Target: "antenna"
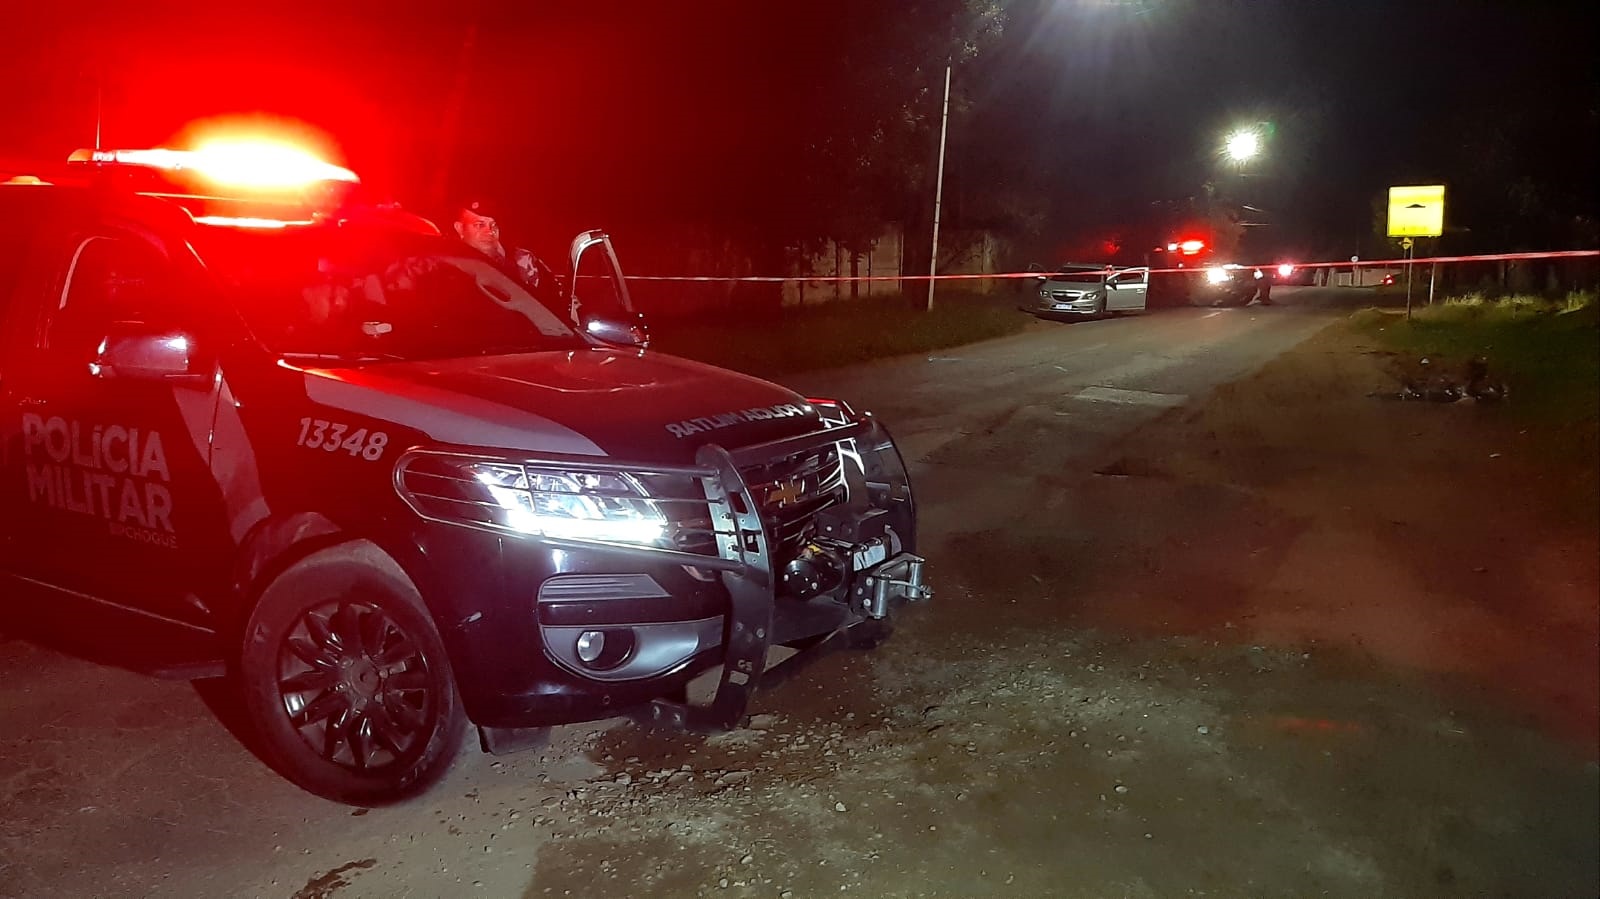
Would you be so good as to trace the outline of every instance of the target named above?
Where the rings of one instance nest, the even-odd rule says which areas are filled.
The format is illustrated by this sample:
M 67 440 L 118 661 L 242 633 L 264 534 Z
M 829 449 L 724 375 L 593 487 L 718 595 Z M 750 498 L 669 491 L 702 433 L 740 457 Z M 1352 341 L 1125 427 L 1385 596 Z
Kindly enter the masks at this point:
M 103 98 L 103 70 L 96 73 L 96 115 L 94 148 L 97 150 L 102 149 Z

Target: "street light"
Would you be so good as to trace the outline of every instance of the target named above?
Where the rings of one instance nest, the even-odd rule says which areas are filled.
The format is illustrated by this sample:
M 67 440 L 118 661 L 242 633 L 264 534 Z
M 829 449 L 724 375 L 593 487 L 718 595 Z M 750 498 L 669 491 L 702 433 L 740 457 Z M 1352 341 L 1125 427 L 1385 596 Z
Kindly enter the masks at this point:
M 1232 161 L 1243 163 L 1257 156 L 1261 149 L 1261 140 L 1258 131 L 1247 129 L 1243 129 L 1234 132 L 1228 136 L 1225 146 L 1225 152 Z

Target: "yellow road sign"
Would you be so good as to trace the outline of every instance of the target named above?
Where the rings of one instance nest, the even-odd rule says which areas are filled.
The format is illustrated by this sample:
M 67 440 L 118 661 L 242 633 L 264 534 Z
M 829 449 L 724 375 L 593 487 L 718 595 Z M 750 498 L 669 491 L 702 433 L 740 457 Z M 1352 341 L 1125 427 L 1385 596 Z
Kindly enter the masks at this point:
M 1436 237 L 1442 234 L 1445 189 L 1445 185 L 1426 185 L 1422 186 L 1394 186 L 1389 189 L 1388 224 L 1388 237 Z

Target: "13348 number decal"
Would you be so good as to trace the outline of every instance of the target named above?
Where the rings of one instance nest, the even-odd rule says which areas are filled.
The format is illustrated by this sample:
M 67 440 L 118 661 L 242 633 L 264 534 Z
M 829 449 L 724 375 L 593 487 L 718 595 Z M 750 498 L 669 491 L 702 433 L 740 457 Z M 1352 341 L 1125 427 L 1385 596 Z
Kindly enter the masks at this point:
M 320 449 L 329 453 L 344 452 L 353 457 L 359 457 L 368 461 L 376 461 L 382 457 L 389 441 L 388 435 L 384 432 L 361 428 L 351 432 L 347 424 L 311 418 L 300 418 L 300 429 L 297 445 L 310 449 Z

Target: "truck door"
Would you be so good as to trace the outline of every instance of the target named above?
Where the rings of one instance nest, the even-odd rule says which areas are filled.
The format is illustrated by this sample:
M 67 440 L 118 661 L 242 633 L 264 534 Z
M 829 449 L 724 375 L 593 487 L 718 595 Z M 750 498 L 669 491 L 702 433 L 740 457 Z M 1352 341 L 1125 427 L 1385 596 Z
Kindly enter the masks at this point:
M 23 374 L 22 362 L 34 333 L 35 316 L 23 297 L 38 286 L 31 282 L 42 276 L 30 262 L 39 235 L 50 230 L 56 205 L 52 190 L 21 186 L 0 189 L 0 613 L 19 601 L 22 591 L 13 583 L 6 583 L 8 576 L 15 573 L 19 557 L 16 540 L 31 525 L 26 506 L 24 472 L 21 460 L 21 409 L 16 392 L 17 378 Z
M 642 315 L 634 311 L 629 290 L 614 249 L 607 235 L 599 231 L 579 233 L 570 247 L 570 260 L 573 272 L 570 293 L 570 317 L 574 327 L 590 336 L 614 345 L 643 347 L 649 342 L 648 328 Z
M 130 609 L 174 623 L 207 629 L 211 617 L 201 597 L 229 557 L 218 492 L 209 469 L 211 428 L 216 412 L 218 378 L 213 351 L 178 268 L 154 242 L 129 231 L 79 232 L 43 249 L 54 262 L 56 275 L 34 297 L 32 339 L 15 342 L 7 372 L 6 413 L 17 421 L 11 473 L 21 501 L 21 526 L 13 539 L 17 574 L 39 585 Z

